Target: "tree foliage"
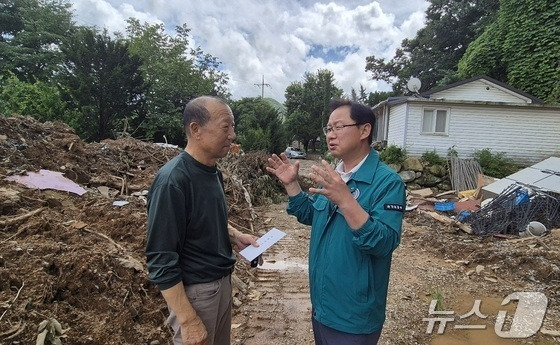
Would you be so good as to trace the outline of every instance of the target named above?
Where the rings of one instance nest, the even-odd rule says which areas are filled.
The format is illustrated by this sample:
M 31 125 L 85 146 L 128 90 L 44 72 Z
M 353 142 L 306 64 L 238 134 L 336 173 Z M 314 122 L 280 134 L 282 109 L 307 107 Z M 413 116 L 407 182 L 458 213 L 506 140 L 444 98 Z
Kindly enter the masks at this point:
M 459 64 L 459 72 L 462 77 L 468 77 L 480 74 L 485 74 L 505 82 L 517 88 L 551 103 L 560 103 L 560 8 L 556 0 L 502 0 L 497 19 L 476 41 L 471 44 Z
M 73 118 L 64 118 L 66 111 L 66 104 L 62 99 L 58 88 L 41 81 L 37 81 L 32 83 L 20 81 L 15 75 L 12 75 L 4 80 L 0 89 L 0 113 L 7 116 L 15 114 L 30 116 L 34 117 L 41 121 L 65 120 L 69 123 Z
M 331 99 L 342 97 L 343 93 L 342 89 L 338 88 L 335 83 L 334 74 L 328 70 L 318 70 L 316 74 L 306 73 L 302 82 L 292 82 L 287 88 L 285 93 L 286 99 L 285 103 L 287 114 L 287 127 L 289 132 L 293 134 L 292 140 L 297 140 L 302 142 L 307 151 L 309 142 L 318 138 L 322 135 L 322 127 L 326 125 L 330 114 L 329 105 Z
M 403 40 L 394 57 L 389 61 L 371 56 L 366 58 L 366 71 L 371 71 L 373 79 L 385 81 L 393 86 L 393 90 L 397 92 L 404 92 L 407 81 L 414 76 L 422 80 L 422 89 L 427 90 L 436 86 L 445 85 L 458 80 L 457 65 L 470 43 L 479 36 L 486 26 L 493 21 L 499 7 L 499 1 L 491 0 L 430 0 L 430 5 L 426 12 L 426 26 L 419 30 L 415 38 Z
M 138 135 L 159 140 L 165 135 L 169 141 L 178 144 L 184 141 L 181 113 L 186 103 L 197 96 L 206 95 L 214 95 L 226 98 L 230 97 L 226 86 L 228 77 L 219 69 L 220 63 L 215 57 L 205 53 L 199 48 L 194 49 L 190 48 L 189 29 L 185 24 L 176 28 L 176 35 L 172 36 L 165 32 L 165 27 L 161 24 L 142 24 L 136 19 L 130 18 L 128 22 L 127 33 L 130 44 L 130 52 L 140 58 L 142 75 L 149 87 L 146 96 L 146 104 L 139 116 L 133 122 L 133 126 L 138 127 Z
M 263 150 L 272 153 L 279 153 L 283 151 L 286 142 L 280 114 L 277 109 L 274 108 L 269 101 L 258 98 L 244 98 L 238 101 L 231 102 L 231 107 L 236 123 L 236 132 L 243 151 L 256 151 Z
M 128 43 L 120 39 L 111 39 L 106 31 L 100 33 L 90 28 L 81 28 L 68 43 L 62 46 L 65 57 L 61 77 L 64 93 L 72 104 L 82 113 L 83 118 L 78 129 L 83 136 L 91 140 L 100 140 L 114 136 L 115 132 L 123 129 L 128 118 L 134 117 L 136 113 L 142 105 L 145 88 L 140 70 L 140 62 L 138 57 L 129 55 Z
M 32 82 L 37 81 L 50 81 L 62 61 L 62 54 L 59 48 L 75 29 L 75 25 L 72 20 L 72 15 L 69 10 L 70 4 L 61 0 L 3 0 L 0 4 L 0 74 L 6 78 L 13 74 L 21 80 Z

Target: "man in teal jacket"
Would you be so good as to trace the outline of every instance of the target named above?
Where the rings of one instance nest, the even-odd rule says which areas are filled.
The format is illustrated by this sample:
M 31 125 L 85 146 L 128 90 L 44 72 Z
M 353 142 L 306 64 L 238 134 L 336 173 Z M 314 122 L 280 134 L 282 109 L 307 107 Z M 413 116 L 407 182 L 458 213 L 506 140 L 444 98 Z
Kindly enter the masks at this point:
M 329 152 L 341 161 L 335 170 L 324 160 L 321 166 L 312 166 L 313 172 L 309 177 L 319 186 L 309 189 L 309 193 L 303 192 L 297 181 L 299 163 L 291 164 L 285 154 L 271 156 L 267 170 L 276 175 L 284 185 L 289 196 L 288 213 L 296 216 L 299 222 L 312 226 L 310 243 L 309 266 L 310 289 L 313 312 L 312 322 L 316 344 L 324 345 L 365 344 L 377 344 L 385 318 L 386 301 L 392 253 L 400 242 L 403 213 L 405 209 L 405 187 L 399 175 L 379 160 L 377 152 L 370 147 L 375 118 L 371 109 L 365 105 L 343 100 L 331 102 L 331 111 L 328 124 L 324 129 Z

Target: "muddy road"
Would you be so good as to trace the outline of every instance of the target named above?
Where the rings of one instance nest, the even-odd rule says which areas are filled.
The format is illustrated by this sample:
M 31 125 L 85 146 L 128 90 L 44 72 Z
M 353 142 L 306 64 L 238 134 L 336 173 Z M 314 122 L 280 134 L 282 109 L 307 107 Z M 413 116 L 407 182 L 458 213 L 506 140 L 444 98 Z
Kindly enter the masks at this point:
M 251 282 L 248 288 L 248 301 L 243 303 L 236 311 L 232 322 L 233 326 L 232 337 L 234 343 L 249 345 L 255 345 L 268 344 L 272 345 L 313 344 L 313 335 L 311 331 L 311 306 L 309 298 L 307 255 L 309 244 L 309 227 L 300 224 L 285 213 L 285 204 L 269 206 L 263 214 L 264 219 L 270 219 L 270 228 L 275 227 L 288 234 L 265 253 L 265 261 L 263 265 L 248 271 L 251 276 Z M 247 265 L 246 261 L 237 264 Z
M 507 241 L 489 238 L 484 239 L 452 231 L 417 211 L 406 214 L 401 244 L 394 254 L 387 306 L 387 318 L 379 344 L 430 344 L 434 345 L 465 344 L 560 344 L 557 332 L 560 328 L 558 282 L 554 273 L 558 263 L 558 235 L 546 237 L 546 243 L 537 239 Z M 234 344 L 255 345 L 259 344 L 276 345 L 313 344 L 313 336 L 311 328 L 307 267 L 307 255 L 309 239 L 309 227 L 299 224 L 295 218 L 285 213 L 286 203 L 263 207 L 257 210 L 264 222 L 261 233 L 275 227 L 288 234 L 265 253 L 265 265 L 249 270 L 250 277 L 244 302 L 234 310 L 232 337 Z M 516 303 L 501 306 L 506 295 L 520 291 L 540 292 L 548 297 L 548 310 L 540 331 L 526 339 L 509 339 L 498 336 L 495 327 L 497 316 L 500 311 L 506 311 L 507 319 L 502 330 L 507 331 L 516 308 Z M 443 311 L 454 311 L 451 319 L 438 335 L 439 322 L 428 333 L 428 319 L 443 315 L 429 315 L 429 307 L 432 300 L 440 301 Z M 480 313 L 467 317 L 477 302 L 480 306 Z M 547 272 L 540 275 L 535 270 L 537 263 Z M 304 170 L 314 162 L 308 161 L 301 164 Z M 464 325 L 476 326 L 482 329 L 470 329 Z M 249 265 L 241 260 L 238 265 Z

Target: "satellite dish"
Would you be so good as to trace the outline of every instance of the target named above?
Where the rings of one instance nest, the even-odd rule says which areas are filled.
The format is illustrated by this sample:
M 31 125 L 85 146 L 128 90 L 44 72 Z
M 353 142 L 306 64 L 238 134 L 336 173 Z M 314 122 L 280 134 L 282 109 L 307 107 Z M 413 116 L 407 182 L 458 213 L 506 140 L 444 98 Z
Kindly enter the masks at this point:
M 421 86 L 421 82 L 418 78 L 414 77 L 411 77 L 408 82 L 407 84 L 407 88 L 412 92 L 417 94 Z

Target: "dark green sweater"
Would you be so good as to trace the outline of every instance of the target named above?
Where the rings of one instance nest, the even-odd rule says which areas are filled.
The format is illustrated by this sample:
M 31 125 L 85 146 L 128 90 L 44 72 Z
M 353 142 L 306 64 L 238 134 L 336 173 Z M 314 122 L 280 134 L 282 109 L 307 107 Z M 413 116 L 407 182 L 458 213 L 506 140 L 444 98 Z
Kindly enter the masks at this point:
M 146 251 L 149 280 L 163 290 L 172 287 L 182 280 L 185 285 L 213 281 L 231 273 L 235 260 L 228 234 L 227 223 L 227 205 L 224 192 L 222 174 L 217 168 L 205 166 L 184 151 L 163 166 L 156 175 L 149 192 L 147 206 L 148 214 Z

